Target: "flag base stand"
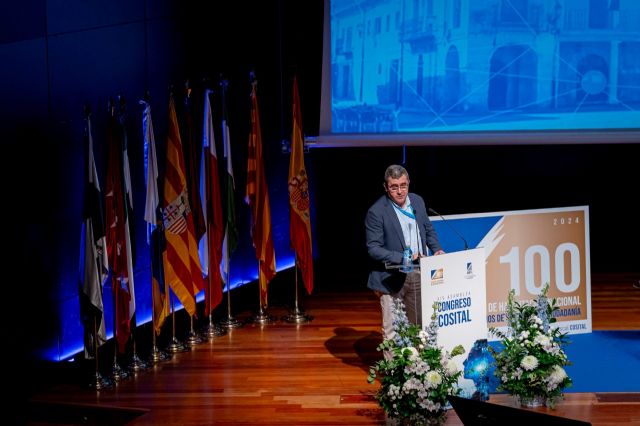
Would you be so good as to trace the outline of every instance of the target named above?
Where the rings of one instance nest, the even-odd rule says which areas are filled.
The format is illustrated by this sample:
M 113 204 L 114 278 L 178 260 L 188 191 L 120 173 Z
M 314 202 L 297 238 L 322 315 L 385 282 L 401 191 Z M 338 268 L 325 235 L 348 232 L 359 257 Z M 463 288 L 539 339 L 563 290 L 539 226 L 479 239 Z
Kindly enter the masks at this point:
M 206 328 L 202 331 L 203 335 L 207 337 L 210 340 L 223 335 L 226 334 L 226 330 L 210 322 Z
M 289 314 L 282 317 L 282 320 L 289 323 L 304 323 L 312 321 L 313 317 L 307 314 L 296 306 L 296 308 L 292 310 Z
M 137 353 L 134 353 L 131 363 L 129 365 L 129 369 L 134 372 L 139 372 L 147 369 L 151 366 L 137 356 Z
M 225 318 L 225 319 L 221 320 L 220 324 L 224 327 L 228 329 L 239 328 L 243 326 L 243 323 L 241 322 L 236 318 L 230 315 Z
M 248 321 L 252 323 L 260 324 L 262 325 L 275 323 L 277 321 L 276 317 L 269 314 L 263 310 L 262 309 L 251 317 L 250 317 Z
M 149 357 L 149 361 L 153 364 L 159 363 L 160 361 L 164 361 L 169 359 L 172 357 L 168 353 L 161 351 L 158 347 L 154 345 L 151 351 L 151 353 Z
M 175 353 L 188 351 L 184 344 L 177 339 L 177 338 L 173 337 L 173 338 L 167 349 L 170 353 Z
M 112 373 L 111 377 L 116 383 L 129 377 L 130 373 L 121 367 L 120 367 L 116 360 L 114 358 L 114 363 L 112 369 Z
M 197 334 L 193 329 L 189 333 L 188 337 L 187 337 L 185 345 L 188 347 L 186 348 L 191 348 L 203 342 L 204 341 L 201 337 L 201 336 Z
M 89 387 L 93 389 L 98 390 L 107 389 L 113 387 L 114 383 L 109 379 L 102 376 L 99 372 L 95 372 L 95 374 L 92 378 L 90 384 L 89 382 Z
M 289 323 L 297 323 L 297 324 L 309 322 L 313 320 L 313 317 L 305 313 L 299 306 L 298 299 L 298 261 L 296 255 L 296 262 L 294 270 L 295 278 L 294 290 L 295 294 L 294 303 L 294 307 L 289 312 L 289 314 L 282 317 L 282 320 Z

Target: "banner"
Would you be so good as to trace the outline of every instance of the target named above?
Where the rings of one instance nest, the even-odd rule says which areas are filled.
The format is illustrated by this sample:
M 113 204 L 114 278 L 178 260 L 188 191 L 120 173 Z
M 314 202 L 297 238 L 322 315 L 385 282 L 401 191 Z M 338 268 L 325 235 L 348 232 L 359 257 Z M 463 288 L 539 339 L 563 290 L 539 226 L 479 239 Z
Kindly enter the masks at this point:
M 549 283 L 549 297 L 556 299 L 559 309 L 556 315 L 557 326 L 569 334 L 588 333 L 592 332 L 591 303 L 591 287 L 589 247 L 589 217 L 588 206 L 446 216 L 442 218 L 431 217 L 444 250 L 448 252 L 459 250 L 462 245 L 462 238 L 466 239 L 471 247 L 483 247 L 485 253 L 487 298 L 486 302 L 487 326 L 505 329 L 507 297 L 512 288 L 515 292 L 517 301 L 532 300 L 541 290 L 545 284 Z

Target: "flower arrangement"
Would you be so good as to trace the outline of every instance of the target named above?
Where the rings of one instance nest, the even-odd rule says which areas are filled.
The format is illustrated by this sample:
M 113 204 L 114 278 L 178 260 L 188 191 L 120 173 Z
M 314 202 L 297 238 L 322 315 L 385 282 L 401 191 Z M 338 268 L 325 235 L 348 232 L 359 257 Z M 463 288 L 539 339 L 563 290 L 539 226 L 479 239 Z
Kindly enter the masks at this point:
M 393 306 L 393 320 L 394 337 L 383 341 L 377 348 L 385 354 L 383 359 L 378 361 L 370 368 L 369 383 L 374 383 L 377 376 L 382 384 L 376 395 L 377 400 L 389 418 L 399 422 L 403 422 L 413 425 L 442 423 L 446 418 L 446 410 L 449 396 L 458 394 L 457 382 L 462 372 L 452 360 L 454 356 L 464 353 L 462 346 L 458 346 L 449 353 L 437 346 L 437 327 L 434 305 L 434 313 L 426 330 L 422 330 L 419 326 L 408 322 L 402 301 L 395 299 Z
M 507 308 L 507 331 L 502 332 L 493 327 L 489 331 L 500 338 L 503 346 L 502 352 L 490 347 L 496 362 L 495 374 L 501 381 L 497 389 L 518 397 L 523 405 L 536 405 L 545 404 L 553 408 L 558 400 L 563 397 L 563 389 L 571 386 L 572 382 L 563 367 L 571 364 L 562 348 L 567 344 L 566 333 L 562 333 L 558 328 L 549 325 L 557 321 L 552 314 L 558 309 L 555 299 L 548 300 L 548 283 L 533 302 L 519 302 L 514 300 L 515 293 L 512 289 L 509 294 Z

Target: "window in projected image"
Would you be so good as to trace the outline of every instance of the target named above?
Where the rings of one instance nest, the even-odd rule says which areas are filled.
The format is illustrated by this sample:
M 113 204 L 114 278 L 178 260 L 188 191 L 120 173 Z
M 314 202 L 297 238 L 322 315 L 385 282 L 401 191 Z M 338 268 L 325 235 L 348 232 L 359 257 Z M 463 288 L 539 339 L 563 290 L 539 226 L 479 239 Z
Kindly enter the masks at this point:
M 387 133 L 527 130 L 630 129 L 640 127 L 640 0 L 330 0 L 330 89 L 323 88 L 323 97 L 330 90 L 331 117 L 323 117 L 320 133 Z

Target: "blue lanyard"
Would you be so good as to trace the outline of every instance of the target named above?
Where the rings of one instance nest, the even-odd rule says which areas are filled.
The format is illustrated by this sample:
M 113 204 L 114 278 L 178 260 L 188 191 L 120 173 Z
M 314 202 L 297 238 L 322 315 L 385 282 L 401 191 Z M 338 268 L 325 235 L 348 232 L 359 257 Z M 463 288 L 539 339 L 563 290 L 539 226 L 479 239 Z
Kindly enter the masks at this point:
M 401 213 L 410 218 L 416 220 L 416 218 L 414 214 L 413 213 L 413 209 L 411 205 L 408 206 L 408 208 L 411 208 L 411 212 L 409 212 L 400 208 L 396 203 L 392 202 L 392 204 L 396 210 L 397 210 Z

